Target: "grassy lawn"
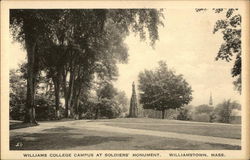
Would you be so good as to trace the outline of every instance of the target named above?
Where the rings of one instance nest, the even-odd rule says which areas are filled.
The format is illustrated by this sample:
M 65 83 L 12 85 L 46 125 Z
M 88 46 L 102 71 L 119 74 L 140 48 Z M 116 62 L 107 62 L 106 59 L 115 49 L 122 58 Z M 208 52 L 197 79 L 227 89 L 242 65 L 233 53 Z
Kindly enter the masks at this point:
M 195 126 L 189 126 L 189 123 L 155 119 L 114 119 L 110 120 L 79 121 L 49 122 L 42 122 L 39 126 L 10 130 L 10 149 L 13 150 L 226 150 L 237 150 L 242 148 L 240 146 L 236 146 L 221 144 L 216 144 L 180 139 L 159 137 L 144 135 L 137 135 L 113 132 L 112 131 L 108 132 L 91 130 L 86 129 L 85 125 L 88 124 L 92 125 L 99 123 L 105 125 L 120 126 L 126 128 L 134 128 L 141 129 L 165 131 L 188 132 L 195 134 L 202 134 L 225 135 L 223 137 L 228 137 L 227 130 L 210 126 L 199 129 L 198 124 Z M 236 134 L 231 133 L 231 135 L 238 135 L 230 137 L 239 137 L 240 132 L 238 130 Z M 22 147 L 16 145 L 19 143 L 23 143 Z M 171 126 L 165 125 L 162 124 L 171 124 Z M 185 126 L 179 124 L 187 124 Z M 205 132 L 201 130 L 205 128 Z M 211 131 L 217 129 L 219 131 Z M 211 130 L 210 133 L 206 131 Z M 228 129 L 231 127 L 229 124 Z
M 240 149 L 240 146 L 234 146 L 218 144 L 212 144 L 199 142 L 174 139 L 163 138 L 150 136 L 136 135 L 130 135 L 107 132 L 101 132 L 93 131 L 82 129 L 78 129 L 67 127 L 59 127 L 48 129 L 44 129 L 41 133 L 21 133 L 18 135 L 11 137 L 10 144 L 10 149 L 13 150 L 205 150 L 215 150 L 226 149 L 231 150 Z M 20 142 L 24 145 L 21 147 L 16 147 L 16 143 Z M 32 127 L 28 129 L 32 131 Z
M 209 136 L 218 137 L 229 138 L 240 139 L 241 137 L 241 126 L 239 125 L 218 124 L 216 123 L 205 123 L 181 121 L 176 121 L 156 119 L 117 119 L 115 120 L 98 120 L 101 122 L 105 122 L 105 125 L 122 127 L 125 128 L 142 129 L 158 131 L 164 131 L 181 133 L 198 135 Z

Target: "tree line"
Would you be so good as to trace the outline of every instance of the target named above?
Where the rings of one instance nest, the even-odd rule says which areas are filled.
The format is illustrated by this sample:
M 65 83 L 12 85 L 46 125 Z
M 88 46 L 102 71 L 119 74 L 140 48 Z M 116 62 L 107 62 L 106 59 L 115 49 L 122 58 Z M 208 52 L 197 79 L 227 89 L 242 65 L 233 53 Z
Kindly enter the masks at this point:
M 79 98 L 79 103 L 77 113 L 76 115 L 71 107 L 68 112 L 71 118 L 80 119 L 116 118 L 121 116 L 125 117 L 128 110 L 128 99 L 124 91 L 120 91 L 114 87 L 112 83 L 102 83 L 100 86 L 92 83 L 92 87 L 81 94 Z M 36 95 L 34 104 L 36 109 L 36 120 L 53 120 L 58 119 L 55 104 L 55 96 L 54 91 L 55 89 L 53 83 L 46 78 L 46 75 L 42 75 L 38 77 L 39 84 L 36 87 Z M 10 118 L 16 120 L 24 120 L 26 99 L 27 89 L 26 79 L 24 77 L 24 72 L 19 68 L 10 70 Z M 65 112 L 65 101 L 63 97 L 60 97 L 59 113 L 61 113 L 59 119 L 64 117 L 63 113 Z
M 240 116 L 241 109 L 241 105 L 237 102 L 229 99 L 223 101 L 219 103 L 215 106 L 204 104 L 196 106 L 185 106 L 176 112 L 172 110 L 172 114 L 174 118 L 175 119 L 192 121 L 205 122 L 211 122 L 230 123 L 241 123 L 241 114 Z M 171 115 L 171 113 L 168 114 Z

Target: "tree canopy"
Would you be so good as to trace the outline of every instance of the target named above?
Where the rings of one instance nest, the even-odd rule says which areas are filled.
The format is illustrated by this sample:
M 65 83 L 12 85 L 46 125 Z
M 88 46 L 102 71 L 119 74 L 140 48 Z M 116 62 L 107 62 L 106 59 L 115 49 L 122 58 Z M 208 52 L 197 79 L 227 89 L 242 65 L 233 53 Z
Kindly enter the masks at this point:
M 224 44 L 223 42 L 216 56 L 216 60 L 223 59 L 221 60 L 225 60 L 228 62 L 234 60 L 234 65 L 231 71 L 232 76 L 237 78 L 234 82 L 234 84 L 236 88 L 240 93 L 241 91 L 241 51 L 242 53 L 241 44 L 241 16 L 238 12 L 237 14 L 238 9 L 235 9 L 232 8 L 228 9 L 215 9 L 215 12 L 218 13 L 222 12 L 225 10 L 226 14 L 225 19 L 223 19 L 217 20 L 214 29 L 213 33 L 216 33 L 220 31 L 223 35 Z
M 213 31 L 214 35 L 215 34 L 219 32 L 223 35 L 223 41 L 224 41 L 221 45 L 218 52 L 217 53 L 215 60 L 224 60 L 228 62 L 233 61 L 234 61 L 234 65 L 232 69 L 231 68 L 231 73 L 232 77 L 235 77 L 235 81 L 232 83 L 235 85 L 235 89 L 239 91 L 241 94 L 241 65 L 242 67 L 241 60 L 241 51 L 242 53 L 241 44 L 241 16 L 237 8 L 214 8 L 212 9 L 215 14 L 223 14 L 226 16 L 222 19 L 218 19 L 215 23 Z M 196 8 L 196 12 L 206 11 L 209 9 L 205 8 Z
M 27 51 L 27 86 L 26 115 L 25 122 L 36 123 L 34 101 L 37 82 L 36 79 L 40 71 L 45 71 L 48 76 L 53 81 L 55 96 L 55 104 L 59 118 L 59 101 L 61 90 L 64 96 L 66 109 L 65 116 L 68 117 L 68 108 L 77 114 L 79 103 L 79 96 L 83 93 L 83 89 L 89 89 L 96 74 L 101 79 L 114 80 L 118 74 L 116 62 L 126 62 L 128 57 L 127 48 L 124 42 L 126 36 L 131 32 L 138 34 L 142 40 L 146 40 L 147 32 L 152 46 L 154 46 L 155 42 L 159 38 L 158 33 L 158 26 L 162 24 L 161 18 L 163 17 L 161 10 L 151 9 L 10 9 L 10 29 L 14 40 L 20 42 Z
M 173 70 L 172 70 L 168 68 L 166 63 L 162 61 L 159 62 L 159 67 L 154 70 L 144 70 L 146 71 L 140 73 L 139 76 L 139 85 L 138 85 L 140 92 L 140 101 L 143 105 L 143 108 L 148 109 L 153 109 L 162 111 L 162 118 L 164 118 L 164 113 L 166 109 L 175 108 L 179 108 L 186 104 L 188 104 L 192 99 L 192 91 L 191 87 L 186 81 L 183 77 L 182 75 L 176 75 Z

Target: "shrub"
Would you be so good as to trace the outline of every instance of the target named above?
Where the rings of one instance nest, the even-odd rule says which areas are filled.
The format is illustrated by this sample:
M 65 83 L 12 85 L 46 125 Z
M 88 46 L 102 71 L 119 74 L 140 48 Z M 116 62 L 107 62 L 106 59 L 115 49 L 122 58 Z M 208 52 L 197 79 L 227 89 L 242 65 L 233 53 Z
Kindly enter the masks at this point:
M 89 98 L 91 99 L 86 99 L 85 98 L 84 103 L 80 103 L 79 108 L 80 117 L 78 118 L 83 119 L 94 119 L 95 117 L 96 112 L 95 111 L 96 108 L 98 103 L 97 103 L 95 99 L 93 99 Z
M 166 110 L 166 111 L 165 115 L 166 119 L 177 119 L 178 115 L 179 112 L 175 109 L 170 109 Z
M 216 110 L 215 108 L 215 113 L 216 121 L 218 122 L 227 123 L 231 123 L 232 119 L 233 121 L 233 116 L 232 111 L 235 109 L 239 110 L 241 109 L 241 105 L 234 101 L 235 102 L 231 102 L 230 98 L 229 100 L 225 100 L 225 101 L 217 105 Z
M 24 120 L 25 108 L 25 104 L 17 104 L 13 105 L 10 105 L 10 110 L 9 115 L 10 113 L 10 119 L 17 120 L 22 120 L 20 121 Z
M 10 113 L 10 118 L 16 120 L 23 120 L 24 118 L 25 113 L 26 97 L 26 88 L 27 86 L 26 81 L 24 78 L 23 73 L 20 72 L 20 70 L 11 70 L 10 73 L 10 103 L 9 101 L 10 106 L 9 115 Z M 45 120 L 54 119 L 55 117 L 54 99 L 54 95 L 52 91 L 50 90 L 45 93 L 43 88 L 40 88 L 38 84 L 36 90 L 37 91 L 34 104 L 35 104 L 36 115 L 36 119 L 39 120 Z
M 53 120 L 57 117 L 55 117 L 56 113 L 55 104 L 53 99 L 52 99 L 48 96 L 44 94 L 38 94 L 36 97 L 35 102 L 36 110 L 35 108 L 36 112 L 36 119 L 39 120 Z M 59 108 L 60 112 L 60 113 L 64 113 L 62 107 Z
M 214 113 L 214 108 L 211 106 L 205 104 L 201 104 L 203 105 L 200 105 L 196 107 L 195 107 L 194 111 L 192 115 L 192 119 L 195 121 L 206 122 L 213 122 L 215 118 Z
M 17 70 L 10 70 L 10 78 L 9 83 L 10 81 L 10 92 L 9 96 L 10 96 L 9 106 L 10 106 L 9 110 L 10 118 L 16 120 L 23 120 L 24 118 L 25 109 L 26 93 L 26 83 L 22 76 L 22 74 Z
M 210 122 L 210 116 L 206 113 L 203 113 L 199 114 L 193 114 L 192 118 L 194 121 L 203 122 Z
M 197 114 L 206 113 L 207 114 L 211 114 L 213 112 L 214 108 L 211 106 L 203 104 L 204 105 L 200 105 L 195 108 L 195 113 Z
M 179 120 L 192 120 L 192 108 L 194 107 L 190 106 L 184 106 L 186 107 L 182 107 L 178 109 L 177 118 Z
M 107 99 L 102 99 L 100 105 L 100 117 L 105 117 L 110 119 L 112 118 L 116 118 L 120 116 L 121 112 L 122 112 L 120 107 L 119 106 L 115 101 Z

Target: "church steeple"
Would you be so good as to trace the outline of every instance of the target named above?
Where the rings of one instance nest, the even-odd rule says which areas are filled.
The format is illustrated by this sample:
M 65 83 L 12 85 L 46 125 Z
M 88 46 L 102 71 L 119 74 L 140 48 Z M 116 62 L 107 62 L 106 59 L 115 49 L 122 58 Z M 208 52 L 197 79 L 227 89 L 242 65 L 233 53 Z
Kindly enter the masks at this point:
M 137 101 L 135 89 L 135 85 L 133 81 L 132 88 L 132 94 L 130 104 L 129 117 L 134 117 L 134 118 L 138 116 L 138 112 Z
M 212 93 L 210 92 L 209 105 L 213 106 L 211 105 L 213 105 Z

